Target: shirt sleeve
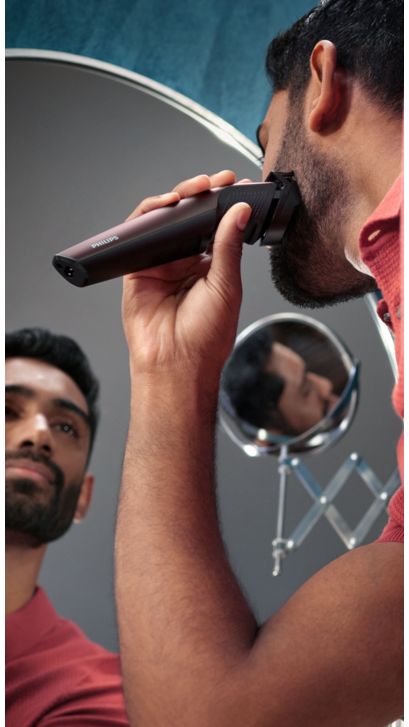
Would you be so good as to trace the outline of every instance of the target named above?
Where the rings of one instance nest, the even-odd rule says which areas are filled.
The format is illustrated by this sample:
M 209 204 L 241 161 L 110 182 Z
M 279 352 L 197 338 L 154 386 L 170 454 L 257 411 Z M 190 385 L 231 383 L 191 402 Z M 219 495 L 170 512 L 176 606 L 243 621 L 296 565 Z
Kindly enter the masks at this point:
M 79 654 L 76 669 L 71 662 L 70 668 L 65 670 L 64 679 L 64 691 L 59 691 L 58 697 L 53 702 L 50 698 L 48 711 L 35 723 L 40 727 L 113 727 L 129 727 L 129 721 L 126 712 L 118 657 L 111 654 L 100 653 L 97 649 L 95 654 L 86 655 L 81 659 Z
M 122 694 L 119 689 L 117 695 L 96 695 L 92 697 L 89 696 L 85 699 L 78 697 L 69 701 L 66 705 L 62 704 L 48 715 L 43 718 L 37 723 L 38 727 L 123 727 L 129 727 L 129 721 L 127 717 Z
M 403 486 L 404 464 L 404 440 L 402 434 L 399 440 L 397 450 L 398 466 L 402 483 L 391 499 L 388 510 L 389 519 L 380 537 L 377 542 L 404 542 L 404 490 Z

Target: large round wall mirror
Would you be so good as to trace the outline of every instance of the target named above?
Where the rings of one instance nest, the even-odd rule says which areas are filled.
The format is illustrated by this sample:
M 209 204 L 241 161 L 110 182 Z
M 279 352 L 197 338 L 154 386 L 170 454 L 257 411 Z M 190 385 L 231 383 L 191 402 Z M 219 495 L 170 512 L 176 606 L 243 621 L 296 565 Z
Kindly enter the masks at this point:
M 79 56 L 34 50 L 15 50 L 6 55 L 6 329 L 40 325 L 73 337 L 84 348 L 101 383 L 101 420 L 91 463 L 95 481 L 93 501 L 86 519 L 49 548 L 40 579 L 59 613 L 77 622 L 92 639 L 111 649 L 117 648 L 112 576 L 113 531 L 129 407 L 128 359 L 120 318 L 121 280 L 81 289 L 66 284 L 50 265 L 54 253 L 121 222 L 143 197 L 168 191 L 179 181 L 200 173 L 232 168 L 239 178 L 260 179 L 259 148 L 230 126 L 195 103 L 154 82 L 123 69 Z M 250 458 L 220 430 L 217 453 L 219 510 L 224 538 L 231 562 L 260 621 L 272 613 L 318 568 L 345 550 L 323 518 L 278 581 L 271 579 L 271 529 L 276 513 L 271 457 Z M 396 466 L 394 447 L 401 428 L 389 402 L 394 379 L 380 334 L 391 351 L 392 344 L 388 330 L 373 320 L 373 304 L 358 300 L 327 310 L 314 311 L 314 319 L 338 335 L 352 353 L 344 372 L 349 377 L 355 358 L 361 362 L 359 378 L 360 403 L 350 427 L 332 448 L 315 448 L 314 473 L 324 483 L 336 468 L 354 449 L 360 452 L 385 481 Z M 238 331 L 273 313 L 300 314 L 279 295 L 272 285 L 266 251 L 246 245 L 242 267 L 244 293 Z M 338 504 L 346 517 L 365 508 L 372 496 L 360 482 L 353 482 Z M 310 505 L 309 495 L 294 486 L 288 493 L 289 527 Z M 385 523 L 382 513 L 367 537 L 374 538 Z M 342 416 L 352 416 L 352 397 Z M 342 381 L 338 390 L 334 382 L 334 396 L 341 396 Z M 321 433 L 328 440 L 330 429 Z

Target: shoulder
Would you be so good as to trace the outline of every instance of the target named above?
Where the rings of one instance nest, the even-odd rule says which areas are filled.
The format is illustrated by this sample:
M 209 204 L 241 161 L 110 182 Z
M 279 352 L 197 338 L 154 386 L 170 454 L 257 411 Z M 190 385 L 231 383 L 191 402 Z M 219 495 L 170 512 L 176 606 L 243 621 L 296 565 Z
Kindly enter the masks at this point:
M 103 720 L 89 723 L 90 724 L 104 724 L 105 716 L 110 714 L 113 719 L 105 724 L 127 724 L 123 698 L 121 673 L 119 657 L 88 638 L 79 627 L 69 620 L 57 617 L 52 629 L 30 650 L 8 665 L 6 677 L 6 708 L 10 724 L 43 724 L 42 718 L 46 719 L 45 724 L 54 724 L 53 719 L 58 719 L 55 724 L 66 725 L 65 719 L 72 719 L 66 724 L 89 724 L 84 717 Z

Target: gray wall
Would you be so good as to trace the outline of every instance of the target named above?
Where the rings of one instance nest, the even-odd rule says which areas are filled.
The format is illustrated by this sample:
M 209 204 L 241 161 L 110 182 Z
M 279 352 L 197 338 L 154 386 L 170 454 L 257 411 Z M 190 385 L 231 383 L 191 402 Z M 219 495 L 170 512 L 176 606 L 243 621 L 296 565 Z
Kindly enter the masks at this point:
M 96 482 L 94 501 L 87 519 L 50 547 L 40 579 L 60 612 L 80 624 L 90 636 L 111 649 L 116 646 L 112 575 L 112 552 L 115 512 L 127 423 L 129 391 L 126 349 L 120 321 L 120 280 L 80 290 L 69 285 L 51 269 L 51 256 L 65 247 L 121 221 L 142 197 L 169 190 L 177 181 L 197 173 L 231 167 L 241 176 L 260 177 L 256 164 L 225 143 L 197 120 L 127 82 L 97 72 L 54 63 L 8 60 L 7 69 L 7 227 L 6 312 L 8 329 L 39 324 L 72 336 L 85 348 L 102 385 L 102 420 L 92 461 Z M 273 611 L 315 570 L 344 551 L 343 545 L 324 520 L 316 527 L 302 548 L 286 560 L 282 577 L 271 579 L 271 542 L 276 509 L 277 479 L 275 458 L 249 459 L 220 431 L 217 458 L 222 530 L 232 562 L 260 620 Z M 323 485 L 351 451 L 357 450 L 384 480 L 395 467 L 394 445 L 401 425 L 391 410 L 390 397 L 393 381 L 386 355 L 363 300 L 313 314 L 337 332 L 362 364 L 362 386 L 360 408 L 351 430 L 339 444 L 324 454 L 306 460 Z M 246 248 L 243 263 L 244 297 L 239 329 L 270 313 L 294 310 L 271 286 L 265 250 Z M 371 500 L 365 486 L 354 476 L 337 504 L 353 525 Z M 290 487 L 287 533 L 311 503 L 295 480 Z M 376 537 L 386 519 L 382 516 L 368 538 Z

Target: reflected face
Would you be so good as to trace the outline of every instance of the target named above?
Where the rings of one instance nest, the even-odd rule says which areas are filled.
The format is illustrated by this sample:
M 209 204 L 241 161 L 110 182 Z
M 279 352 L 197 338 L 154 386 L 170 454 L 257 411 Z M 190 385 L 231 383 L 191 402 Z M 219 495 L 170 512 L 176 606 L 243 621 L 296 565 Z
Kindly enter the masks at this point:
M 333 385 L 329 379 L 307 371 L 305 363 L 301 356 L 291 349 L 279 343 L 274 343 L 272 353 L 265 370 L 270 373 L 280 376 L 284 382 L 284 389 L 278 401 L 278 409 L 286 421 L 297 434 L 302 434 L 321 421 L 328 412 L 339 400 L 333 392 Z
M 22 358 L 7 358 L 5 368 L 6 499 L 6 528 L 31 536 L 37 545 L 60 537 L 70 526 L 75 513 L 84 478 L 90 443 L 90 431 L 88 417 L 88 407 L 85 397 L 71 378 L 61 370 L 38 359 Z
M 290 302 L 303 307 L 319 307 L 361 296 L 376 288 L 374 278 L 357 271 L 347 260 L 345 254 L 346 240 L 340 239 L 340 222 L 348 213 L 351 203 L 348 179 L 342 160 L 319 149 L 314 146 L 314 137 L 308 137 L 303 117 L 303 102 L 290 106 L 288 91 L 279 91 L 274 95 L 265 118 L 258 132 L 259 142 L 265 154 L 263 179 L 273 170 L 285 172 L 294 171 L 303 201 L 290 224 L 283 242 L 271 248 L 270 256 L 272 279 L 277 288 Z

